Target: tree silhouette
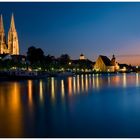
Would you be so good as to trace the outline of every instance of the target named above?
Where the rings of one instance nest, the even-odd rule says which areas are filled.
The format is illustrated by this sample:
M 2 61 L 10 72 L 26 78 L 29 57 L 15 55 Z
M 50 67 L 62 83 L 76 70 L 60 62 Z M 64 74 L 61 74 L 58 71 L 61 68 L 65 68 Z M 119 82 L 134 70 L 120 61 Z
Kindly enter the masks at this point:
M 45 58 L 43 50 L 41 48 L 37 48 L 33 46 L 32 46 L 28 48 L 27 54 L 27 58 L 28 62 L 31 62 L 27 65 L 29 65 L 34 69 L 39 68 L 39 66 L 42 70 L 45 69 L 46 65 L 45 62 Z
M 31 64 L 42 63 L 44 59 L 44 53 L 42 49 L 41 48 L 37 48 L 33 46 L 32 46 L 28 48 L 27 55 L 27 60 L 29 60 Z
M 63 67 L 65 69 L 69 68 L 70 56 L 67 54 L 63 54 L 58 58 L 59 66 L 61 69 Z

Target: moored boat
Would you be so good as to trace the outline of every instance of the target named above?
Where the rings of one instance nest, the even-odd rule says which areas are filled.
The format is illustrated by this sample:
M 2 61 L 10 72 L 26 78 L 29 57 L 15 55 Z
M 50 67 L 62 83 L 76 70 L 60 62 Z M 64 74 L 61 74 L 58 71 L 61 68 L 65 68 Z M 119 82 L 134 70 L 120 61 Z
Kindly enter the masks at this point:
M 7 76 L 5 76 L 9 79 L 14 79 L 18 80 L 19 79 L 24 79 L 22 80 L 27 79 L 36 79 L 45 78 L 49 75 L 45 73 L 40 73 L 36 71 L 24 71 L 18 70 L 20 71 L 11 71 L 7 72 Z
M 72 72 L 59 72 L 54 75 L 57 77 L 63 77 L 74 76 L 76 74 Z

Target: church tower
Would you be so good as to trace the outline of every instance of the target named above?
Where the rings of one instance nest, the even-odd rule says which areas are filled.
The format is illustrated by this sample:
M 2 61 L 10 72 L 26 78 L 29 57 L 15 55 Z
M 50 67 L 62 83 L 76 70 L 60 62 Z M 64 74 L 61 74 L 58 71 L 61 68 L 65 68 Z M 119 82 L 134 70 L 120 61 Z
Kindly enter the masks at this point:
M 2 14 L 0 17 L 0 54 L 9 53 L 7 52 L 6 39 L 4 29 L 3 21 Z
M 111 65 L 114 66 L 116 65 L 116 59 L 114 53 L 111 60 Z
M 113 54 L 111 61 L 111 65 L 114 66 L 114 72 L 119 70 L 120 69 L 119 65 L 116 61 L 115 55 Z
M 8 50 L 10 55 L 19 55 L 19 50 L 18 37 L 15 26 L 14 20 L 14 16 L 12 13 L 11 21 L 10 30 L 9 28 L 8 37 Z

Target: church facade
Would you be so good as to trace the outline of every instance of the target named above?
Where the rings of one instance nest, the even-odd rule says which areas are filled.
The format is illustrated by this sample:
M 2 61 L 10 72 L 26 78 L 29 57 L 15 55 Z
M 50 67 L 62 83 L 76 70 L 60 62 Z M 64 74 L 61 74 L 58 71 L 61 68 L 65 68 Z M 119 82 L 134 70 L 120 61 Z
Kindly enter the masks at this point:
M 96 71 L 105 72 L 115 72 L 119 71 L 120 68 L 119 67 L 118 62 L 117 64 L 116 59 L 114 55 L 113 55 L 111 60 L 106 56 L 100 55 L 99 56 L 95 63 L 94 68 Z
M 8 36 L 8 40 L 6 43 L 6 38 L 4 29 L 3 18 L 1 14 L 0 21 L 0 54 L 6 54 L 15 55 L 19 55 L 19 50 L 18 35 L 15 27 L 14 16 L 12 13 L 10 28 L 9 29 Z

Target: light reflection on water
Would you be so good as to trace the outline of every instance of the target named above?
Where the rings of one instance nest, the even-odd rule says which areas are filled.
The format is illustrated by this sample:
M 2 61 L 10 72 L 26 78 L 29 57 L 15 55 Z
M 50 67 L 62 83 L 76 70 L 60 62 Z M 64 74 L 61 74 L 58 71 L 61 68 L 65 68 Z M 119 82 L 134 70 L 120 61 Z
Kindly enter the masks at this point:
M 32 99 L 32 95 L 33 93 L 32 88 L 33 88 L 32 85 L 33 87 L 32 82 L 33 84 L 32 80 L 28 80 L 28 94 L 29 104 L 31 107 L 33 102 Z
M 61 95 L 63 99 L 65 95 L 65 94 L 64 81 L 65 80 L 61 80 Z
M 56 112 L 58 104 L 61 104 L 63 108 L 62 112 L 61 112 L 64 118 L 59 118 L 61 123 L 61 119 L 64 121 L 67 117 L 65 116 L 66 111 L 76 110 L 74 109 L 77 107 L 73 102 L 79 102 L 79 97 L 83 99 L 83 95 L 87 95 L 85 97 L 90 94 L 101 94 L 104 92 L 101 90 L 112 89 L 121 89 L 120 91 L 123 92 L 123 90 L 131 87 L 135 89 L 135 88 L 140 87 L 139 82 L 140 75 L 138 73 L 134 74 L 126 74 L 108 75 L 104 75 L 94 74 L 78 75 L 74 77 L 61 78 L 57 78 L 53 77 L 44 79 L 37 80 L 17 81 L 8 81 L 0 82 L 0 137 L 13 137 L 36 136 L 45 135 L 44 131 L 49 129 L 47 124 L 44 128 L 40 124 L 38 129 L 34 128 L 37 120 L 39 119 L 42 122 L 47 123 L 48 116 L 49 117 L 52 127 L 56 120 L 55 116 L 59 115 Z M 44 109 L 41 115 L 37 110 L 43 109 L 37 106 L 42 105 Z M 45 129 L 41 134 L 40 130 Z M 46 117 L 40 117 L 42 114 Z M 53 116 L 50 112 L 54 112 Z M 33 133 L 27 132 L 28 130 Z M 49 133 L 52 134 L 52 132 Z M 55 107 L 54 105 L 55 102 Z
M 70 97 L 72 94 L 72 77 L 68 77 L 68 93 Z
M 55 84 L 54 77 L 52 77 L 51 80 L 51 96 L 52 100 L 55 100 Z
M 42 104 L 43 100 L 43 84 L 42 80 L 40 80 L 39 85 L 39 93 L 40 101 Z
M 124 73 L 123 76 L 123 87 L 125 88 L 127 85 L 126 77 L 126 73 Z
M 23 126 L 22 121 L 22 108 L 21 95 L 21 90 L 20 83 L 16 82 L 12 82 L 14 83 L 9 83 L 8 85 L 4 83 L 5 84 L 0 84 L 0 100 L 1 104 L 0 105 L 0 134 L 3 133 L 3 135 L 7 134 L 7 133 L 11 136 L 18 136 L 22 135 L 22 130 Z M 15 127 L 10 127 L 13 126 Z

